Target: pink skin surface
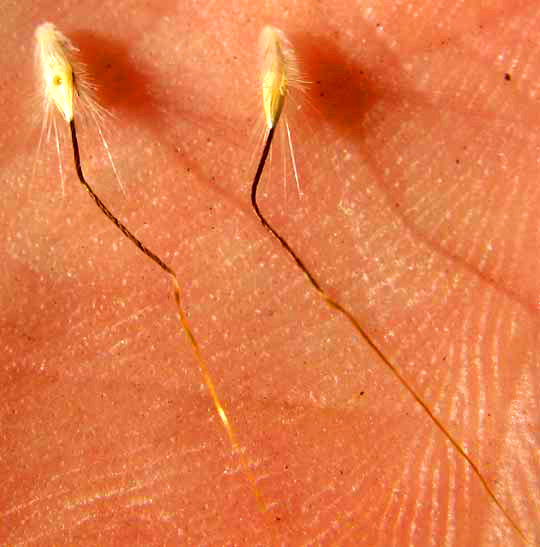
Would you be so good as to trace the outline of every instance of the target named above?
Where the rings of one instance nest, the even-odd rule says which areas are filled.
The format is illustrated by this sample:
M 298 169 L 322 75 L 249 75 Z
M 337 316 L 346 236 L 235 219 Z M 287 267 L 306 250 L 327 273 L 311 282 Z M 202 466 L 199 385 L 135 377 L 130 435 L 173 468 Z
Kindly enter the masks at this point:
M 466 464 L 350 326 L 322 303 L 289 258 L 257 221 L 248 204 L 258 123 L 262 128 L 256 39 L 264 23 L 283 28 L 297 49 L 310 90 L 287 108 L 304 195 L 299 199 L 289 167 L 285 193 L 282 149 L 278 142 L 261 189 L 260 206 L 332 296 L 346 304 L 477 463 L 507 509 L 534 543 L 540 541 L 538 362 L 540 156 L 538 84 L 540 77 L 540 9 L 532 2 L 454 3 L 365 3 L 215 2 L 68 2 L 9 2 L 2 19 L 1 154 L 2 168 L 0 314 L 0 543 L 4 545 L 225 545 L 507 546 L 523 544 Z M 269 510 L 262 514 L 203 385 L 187 337 L 179 331 L 169 280 L 99 212 L 76 180 L 66 126 L 60 125 L 66 185 L 63 197 L 53 140 L 44 146 L 32 175 L 40 122 L 32 123 L 34 28 L 50 19 L 75 42 L 100 88 L 99 100 L 114 116 L 105 131 L 127 195 L 122 195 L 93 124 L 79 124 L 83 170 L 101 197 L 144 242 L 177 270 L 189 318 Z

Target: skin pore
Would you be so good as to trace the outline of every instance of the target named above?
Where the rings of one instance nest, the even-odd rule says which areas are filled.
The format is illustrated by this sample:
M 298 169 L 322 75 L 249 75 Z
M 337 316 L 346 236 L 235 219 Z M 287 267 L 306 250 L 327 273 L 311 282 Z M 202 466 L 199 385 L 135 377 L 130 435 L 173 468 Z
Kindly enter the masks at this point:
M 12 3 L 3 27 L 5 80 L 21 87 L 1 86 L 3 197 L 0 213 L 3 248 L 0 318 L 1 348 L 0 544 L 163 544 L 522 545 L 461 459 L 345 322 L 326 308 L 276 242 L 263 229 L 249 207 L 255 127 L 261 115 L 256 46 L 260 28 L 268 22 L 288 31 L 311 87 L 301 112 L 289 114 L 304 197 L 298 199 L 291 175 L 285 203 L 280 147 L 274 149 L 271 173 L 262 183 L 260 207 L 331 293 L 347 304 L 458 439 L 462 442 L 529 537 L 538 539 L 538 301 L 538 150 L 536 84 L 539 73 L 537 8 L 501 2 L 482 9 L 453 4 L 356 6 L 350 2 L 292 7 L 288 2 L 142 5 L 120 1 L 96 5 Z M 44 148 L 32 177 L 39 122 L 31 124 L 33 30 L 37 24 L 50 19 L 76 43 L 101 89 L 97 99 L 116 117 L 107 126 L 108 141 L 128 194 L 124 199 L 91 123 L 79 134 L 83 170 L 98 194 L 138 237 L 177 270 L 187 313 L 270 510 L 262 516 L 203 386 L 187 339 L 179 334 L 168 279 L 103 217 L 75 179 L 67 127 L 62 126 L 67 193 L 62 196 L 53 142 Z

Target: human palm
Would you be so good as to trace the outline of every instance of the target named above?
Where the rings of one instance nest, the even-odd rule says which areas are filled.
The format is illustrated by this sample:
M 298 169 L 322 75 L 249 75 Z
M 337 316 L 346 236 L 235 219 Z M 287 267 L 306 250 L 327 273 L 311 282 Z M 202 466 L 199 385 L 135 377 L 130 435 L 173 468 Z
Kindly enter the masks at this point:
M 262 4 L 146 6 L 117 2 L 96 7 L 73 5 L 61 12 L 40 6 L 13 8 L 3 27 L 6 82 L 2 87 L 4 200 L 0 212 L 4 246 L 2 277 L 2 411 L 0 537 L 5 544 L 163 544 L 518 545 L 522 544 L 465 463 L 347 323 L 321 302 L 287 255 L 259 224 L 249 207 L 253 126 L 260 114 L 255 46 L 259 30 L 269 21 L 290 33 L 311 86 L 301 112 L 290 116 L 303 193 L 300 200 L 290 179 L 285 201 L 280 153 L 276 147 L 270 173 L 262 183 L 261 208 L 333 296 L 346 304 L 476 462 L 502 502 L 531 539 L 538 538 L 538 303 L 536 75 L 540 69 L 533 53 L 538 39 L 537 8 L 500 3 L 487 9 L 446 3 L 428 7 L 389 3 L 383 6 Z M 189 343 L 179 331 L 168 279 L 106 220 L 78 184 L 65 147 L 66 195 L 62 197 L 53 145 L 41 157 L 33 177 L 34 148 L 24 103 L 31 86 L 31 42 L 34 26 L 50 18 L 77 43 L 102 89 L 100 99 L 115 116 L 108 139 L 128 195 L 124 199 L 91 124 L 80 136 L 83 167 L 98 193 L 146 245 L 173 264 L 181 279 L 185 308 L 270 510 L 261 514 L 199 376 Z

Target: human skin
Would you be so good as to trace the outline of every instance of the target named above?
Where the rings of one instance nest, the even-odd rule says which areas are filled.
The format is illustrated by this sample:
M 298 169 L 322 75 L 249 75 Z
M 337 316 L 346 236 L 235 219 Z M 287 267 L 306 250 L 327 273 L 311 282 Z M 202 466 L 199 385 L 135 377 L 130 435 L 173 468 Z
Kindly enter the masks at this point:
M 296 47 L 310 89 L 288 107 L 303 195 L 299 198 L 289 172 L 286 201 L 279 146 L 261 188 L 260 207 L 332 296 L 345 304 L 478 465 L 500 501 L 534 544 L 539 538 L 538 306 L 540 301 L 537 214 L 540 203 L 538 81 L 539 8 L 531 3 L 493 2 L 487 7 L 449 3 L 355 5 L 351 2 L 290 4 L 286 2 L 142 3 L 10 3 L 2 25 L 1 160 L 4 191 L 0 212 L 1 245 L 0 544 L 177 545 L 523 545 L 465 462 L 343 317 L 325 307 L 290 259 L 256 219 L 248 204 L 256 142 L 252 130 L 261 120 L 256 47 L 259 30 L 269 22 L 285 30 Z M 53 140 L 43 147 L 33 175 L 39 125 L 31 125 L 28 104 L 35 87 L 32 63 L 33 29 L 50 19 L 76 43 L 100 89 L 97 96 L 114 117 L 106 134 L 127 195 L 121 193 L 92 124 L 80 124 L 81 160 L 89 182 L 120 219 L 178 272 L 188 316 L 268 509 L 262 513 L 203 384 L 189 342 L 179 330 L 169 279 L 101 214 L 76 180 L 64 125 L 64 197 Z

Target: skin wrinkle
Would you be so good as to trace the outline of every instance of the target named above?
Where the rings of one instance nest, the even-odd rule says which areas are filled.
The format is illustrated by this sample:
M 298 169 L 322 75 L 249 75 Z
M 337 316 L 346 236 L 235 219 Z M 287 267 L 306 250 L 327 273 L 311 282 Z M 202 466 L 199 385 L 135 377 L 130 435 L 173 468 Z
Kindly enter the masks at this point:
M 426 37 L 404 33 L 416 22 L 394 2 L 373 10 L 383 32 L 348 3 L 323 6 L 236 3 L 234 16 L 218 17 L 215 4 L 203 14 L 194 4 L 137 6 L 123 2 L 90 7 L 71 4 L 61 8 L 24 3 L 9 10 L 2 30 L 9 56 L 2 61 L 8 75 L 24 74 L 21 85 L 31 88 L 28 49 L 35 25 L 51 18 L 97 63 L 96 83 L 107 85 L 105 105 L 116 115 L 109 144 L 128 194 L 124 200 L 101 148 L 80 132 L 83 168 L 106 202 L 111 204 L 149 246 L 169 258 L 185 284 L 185 304 L 251 462 L 258 461 L 254 474 L 273 478 L 259 483 L 264 494 L 279 506 L 262 518 L 240 473 L 223 475 L 234 463 L 186 344 L 179 348 L 167 283 L 126 244 L 109 253 L 117 236 L 77 186 L 71 162 L 65 161 L 66 197 L 62 200 L 54 148 L 45 144 L 35 181 L 31 181 L 33 142 L 21 99 L 8 85 L 0 90 L 5 132 L 0 149 L 5 195 L 0 212 L 5 260 L 0 271 L 0 326 L 4 352 L 0 382 L 12 394 L 1 408 L 0 515 L 39 496 L 31 511 L 10 513 L 8 542 L 0 529 L 1 542 L 16 543 L 34 538 L 55 543 L 250 543 L 270 544 L 269 529 L 294 545 L 318 536 L 345 544 L 385 545 L 384 532 L 402 515 L 395 542 L 413 532 L 415 545 L 442 544 L 425 506 L 413 527 L 415 485 L 382 516 L 392 490 L 407 464 L 412 476 L 428 442 L 433 443 L 441 481 L 433 486 L 437 500 L 456 499 L 448 514 L 450 545 L 472 545 L 488 537 L 490 545 L 519 545 L 472 479 L 465 495 L 456 463 L 417 412 L 393 413 L 404 406 L 403 395 L 339 321 L 328 325 L 328 312 L 312 298 L 294 267 L 280 253 L 249 213 L 249 132 L 259 112 L 246 107 L 257 92 L 256 37 L 265 22 L 283 27 L 298 48 L 320 119 L 303 110 L 317 134 L 303 147 L 301 128 L 291 125 L 304 196 L 289 217 L 282 215 L 280 161 L 275 161 L 261 206 L 322 282 L 352 306 L 366 328 L 397 361 L 409 378 L 446 377 L 441 408 L 444 418 L 457 391 L 458 372 L 466 365 L 458 356 L 442 361 L 451 346 L 474 345 L 475 322 L 460 335 L 459 326 L 467 307 L 484 300 L 483 291 L 495 289 L 493 304 L 516 318 L 514 342 L 522 346 L 517 359 L 504 347 L 499 390 L 489 409 L 489 438 L 480 438 L 464 424 L 451 424 L 470 448 L 479 443 L 498 491 L 517 516 L 534 516 L 537 491 L 526 482 L 534 480 L 535 408 L 521 424 L 508 420 L 506 402 L 511 399 L 514 413 L 524 411 L 515 379 L 523 365 L 536 372 L 534 281 L 525 275 L 517 285 L 503 260 L 501 278 L 478 275 L 478 264 L 462 264 L 428 236 L 438 221 L 428 214 L 420 227 L 411 212 L 404 220 L 410 238 L 397 248 L 406 255 L 401 266 L 382 247 L 393 248 L 405 225 L 382 224 L 403 214 L 402 195 L 391 191 L 397 157 L 406 146 L 405 161 L 421 159 L 400 183 L 411 189 L 430 167 L 433 180 L 441 176 L 429 143 L 447 144 L 450 156 L 460 138 L 437 120 L 415 89 L 415 74 L 405 79 L 399 69 L 412 47 L 427 41 L 423 73 L 439 68 L 428 57 L 434 47 L 442 64 L 451 45 L 436 49 L 438 31 L 427 24 L 434 14 L 424 5 Z M 416 299 L 429 277 L 446 273 L 450 278 L 460 273 L 458 285 L 432 289 L 437 305 L 446 308 L 433 315 L 434 333 L 442 333 L 441 358 L 434 363 L 421 341 L 402 351 L 423 321 L 429 298 Z M 103 492 L 125 489 L 126 495 L 100 501 L 91 520 L 81 508 L 57 512 L 54 495 L 69 489 L 78 500 L 94 493 L 88 483 L 113 461 L 121 474 Z M 482 149 L 501 147 L 510 159 L 523 148 L 504 132 L 496 143 L 483 138 L 498 127 L 470 112 L 458 124 L 485 124 L 459 165 L 467 166 Z M 119 360 L 104 353 L 96 334 L 150 305 L 146 315 L 107 339 L 107 347 L 124 337 L 130 342 Z M 465 44 L 486 18 L 479 8 L 454 8 L 458 11 L 447 23 Z M 158 479 L 136 497 L 156 501 L 139 507 L 126 492 L 150 478 L 140 462 L 155 460 L 165 450 L 170 457 L 151 471 Z M 362 172 L 346 192 L 357 204 L 352 221 L 336 213 L 332 195 L 343 195 L 342 181 Z M 436 104 L 452 113 L 475 92 L 464 80 L 462 96 Z M 398 274 L 424 257 L 434 263 L 424 276 Z M 493 28 L 503 15 L 520 17 L 501 1 L 489 16 Z M 311 496 L 319 522 L 303 517 L 297 510 Z M 529 82 L 521 82 L 518 63 L 509 86 L 526 86 L 535 80 L 535 65 L 529 66 Z M 150 448 L 132 469 L 131 455 L 143 438 Z M 400 44 L 393 58 L 380 54 L 381 39 Z M 343 147 L 352 155 L 337 178 L 332 162 L 343 158 Z M 488 184 L 504 186 L 504 176 L 492 165 Z M 316 494 L 331 485 L 336 493 L 336 505 Z M 532 181 L 537 170 L 531 147 L 526 177 Z M 409 454 L 411 432 L 427 440 Z M 460 184 L 467 204 L 467 183 L 483 175 L 476 170 Z M 489 26 L 483 29 L 498 49 L 505 45 Z M 332 403 L 332 409 L 317 408 L 308 393 Z M 341 229 L 354 235 L 343 243 L 330 237 Z M 518 475 L 512 461 L 525 461 L 529 472 Z M 442 175 L 441 193 L 455 175 L 448 169 Z M 72 326 L 88 321 L 83 342 Z M 473 512 L 465 524 L 458 513 L 465 505 Z M 499 70 L 483 62 L 480 77 Z M 279 289 L 286 298 L 264 305 Z M 400 138 L 391 142 L 400 123 L 407 127 Z M 325 376 L 338 376 L 337 385 L 319 381 Z M 447 334 L 443 329 L 451 312 L 456 314 Z M 240 258 L 225 266 L 222 257 L 230 254 Z M 145 415 L 158 398 L 166 403 Z M 77 33 L 86 33 L 89 44 L 78 42 Z M 405 311 L 399 305 L 409 300 L 417 304 Z M 91 240 L 96 232 L 104 232 L 99 245 Z M 52 486 L 48 476 L 66 475 Z M 166 195 L 166 207 L 151 204 Z M 532 442 L 513 446 L 511 437 Z M 533 531 L 538 518 L 522 524 Z M 532 263 L 518 247 L 515 255 Z M 353 493 L 349 485 L 361 482 L 362 487 Z M 406 99 L 415 109 L 399 108 Z M 385 336 L 399 324 L 395 337 Z M 395 288 L 383 283 L 392 276 Z M 503 90 L 501 100 L 514 97 Z M 379 232 L 380 242 L 368 238 Z

